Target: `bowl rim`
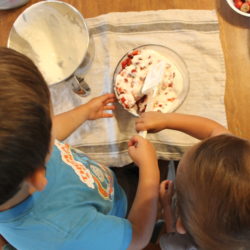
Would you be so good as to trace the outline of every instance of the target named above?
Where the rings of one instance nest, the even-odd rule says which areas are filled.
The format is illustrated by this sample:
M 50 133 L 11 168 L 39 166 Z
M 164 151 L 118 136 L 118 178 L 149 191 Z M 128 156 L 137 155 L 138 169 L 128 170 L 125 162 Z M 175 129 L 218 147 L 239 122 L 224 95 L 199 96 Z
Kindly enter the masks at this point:
M 87 25 L 86 20 L 81 12 L 72 5 L 69 3 L 56 0 L 50 0 L 48 1 L 41 1 L 33 4 L 29 6 L 20 13 L 14 21 L 12 26 L 9 32 L 7 42 L 7 46 L 8 48 L 12 48 L 11 44 L 12 40 L 13 32 L 15 32 L 15 26 L 27 13 L 35 10 L 39 10 L 40 7 L 45 5 L 52 6 L 56 5 L 60 6 L 62 5 L 67 7 L 70 11 L 78 16 L 81 21 L 81 23 L 84 28 L 86 35 L 86 47 L 85 51 L 82 52 L 82 57 L 81 61 L 73 68 L 72 66 L 72 70 L 62 78 L 59 80 L 52 82 L 48 82 L 47 77 L 45 77 L 43 72 L 42 74 L 45 79 L 48 86 L 53 86 L 58 84 L 71 78 L 71 77 L 82 64 L 87 54 L 90 42 L 90 33 Z M 41 72 L 40 67 L 40 66 L 35 63 L 37 67 L 38 67 Z M 34 61 L 33 58 L 29 58 L 33 61 Z M 18 52 L 22 53 L 24 52 L 20 51 Z
M 250 17 L 250 13 L 247 13 L 242 11 L 237 8 L 236 7 L 233 2 L 233 0 L 226 0 L 228 4 L 233 10 L 241 15 L 248 17 Z
M 172 53 L 173 56 L 179 60 L 182 65 L 178 63 L 177 67 L 181 72 L 180 72 L 183 78 L 183 82 L 187 82 L 186 83 L 184 87 L 185 88 L 184 93 L 181 94 L 182 97 L 180 102 L 174 108 L 167 112 L 167 113 L 171 113 L 177 110 L 183 104 L 187 97 L 190 89 L 190 78 L 188 68 L 184 60 L 183 59 L 177 52 L 170 48 L 164 45 L 160 44 L 155 44 L 151 43 L 153 44 L 144 44 L 133 48 L 127 51 L 120 59 L 117 64 L 113 73 L 112 84 L 112 86 L 116 96 L 117 98 L 117 93 L 115 89 L 115 79 L 117 74 L 117 70 L 121 67 L 121 63 L 127 55 L 136 50 L 141 48 L 148 47 L 156 47 L 168 50 L 168 52 Z M 126 110 L 131 114 L 138 117 L 140 115 L 136 113 L 128 110 L 123 107 L 122 103 L 118 100 L 119 104 Z M 184 75 L 185 73 L 186 79 L 184 79 Z M 181 69 L 178 66 L 179 66 L 179 64 Z

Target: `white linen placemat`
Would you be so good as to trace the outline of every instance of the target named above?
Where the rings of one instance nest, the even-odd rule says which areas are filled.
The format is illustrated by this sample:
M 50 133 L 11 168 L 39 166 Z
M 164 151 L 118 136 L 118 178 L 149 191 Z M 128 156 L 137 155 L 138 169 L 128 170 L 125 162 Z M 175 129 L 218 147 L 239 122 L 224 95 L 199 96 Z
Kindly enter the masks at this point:
M 159 10 L 152 11 L 117 13 L 111 13 L 87 19 L 87 24 L 92 35 L 95 53 L 91 66 L 85 75 L 85 79 L 91 87 L 91 95 L 83 98 L 72 93 L 70 84 L 66 82 L 50 87 L 55 114 L 63 112 L 88 101 L 93 97 L 109 92 L 113 92 L 112 78 L 116 66 L 121 57 L 129 50 L 144 44 L 157 44 L 166 46 L 178 53 L 186 63 L 190 79 L 190 88 L 187 98 L 176 112 L 199 115 L 216 120 L 227 127 L 224 103 L 225 75 L 224 59 L 219 36 L 218 20 L 214 10 Z M 127 143 L 130 137 L 136 133 L 134 125 L 135 118 L 117 103 L 114 118 L 88 121 L 84 124 L 68 138 L 66 142 L 79 148 L 91 157 L 108 166 L 122 166 L 132 162 L 127 153 Z M 160 159 L 170 160 L 171 159 L 178 160 L 186 149 L 198 141 L 182 132 L 166 130 L 155 134 L 150 134 L 146 137 L 154 144 Z

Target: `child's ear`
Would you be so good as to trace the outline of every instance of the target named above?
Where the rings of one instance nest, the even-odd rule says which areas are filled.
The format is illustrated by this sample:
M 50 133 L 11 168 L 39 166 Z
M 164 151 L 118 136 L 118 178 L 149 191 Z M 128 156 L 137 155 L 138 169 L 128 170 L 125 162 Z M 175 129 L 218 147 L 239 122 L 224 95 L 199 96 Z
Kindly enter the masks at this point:
M 186 230 L 184 226 L 183 225 L 182 221 L 180 217 L 178 217 L 176 223 L 176 231 L 180 234 L 186 234 Z
M 36 169 L 34 173 L 29 177 L 26 180 L 31 186 L 33 188 L 37 191 L 41 191 L 46 187 L 47 183 L 47 181 L 45 173 L 45 168 L 43 167 Z

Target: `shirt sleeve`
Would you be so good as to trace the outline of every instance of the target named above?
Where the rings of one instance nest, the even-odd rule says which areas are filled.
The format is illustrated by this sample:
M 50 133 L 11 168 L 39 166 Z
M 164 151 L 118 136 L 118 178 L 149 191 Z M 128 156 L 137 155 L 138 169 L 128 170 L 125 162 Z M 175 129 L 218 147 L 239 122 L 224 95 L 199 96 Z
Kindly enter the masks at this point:
M 185 234 L 172 233 L 168 233 L 161 236 L 160 241 L 160 246 L 162 250 L 198 250 L 198 249 L 194 244 L 189 236 Z
M 130 222 L 126 219 L 111 215 L 107 215 L 97 212 L 95 218 L 90 222 L 86 226 L 86 227 L 75 235 L 62 247 L 60 249 L 66 250 L 70 249 L 79 250 L 87 249 L 96 250 L 111 250 L 109 249 L 123 250 L 127 249 L 130 244 L 132 240 L 132 226 Z

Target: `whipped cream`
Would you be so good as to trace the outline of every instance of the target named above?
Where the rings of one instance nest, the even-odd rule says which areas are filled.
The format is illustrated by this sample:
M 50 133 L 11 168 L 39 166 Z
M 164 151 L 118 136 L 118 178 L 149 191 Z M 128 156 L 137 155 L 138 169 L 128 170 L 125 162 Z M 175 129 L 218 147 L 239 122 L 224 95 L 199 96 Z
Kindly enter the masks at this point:
M 152 49 L 142 48 L 129 53 L 125 59 L 121 63 L 122 70 L 116 76 L 114 89 L 119 102 L 126 109 L 133 114 L 137 116 L 144 112 L 146 108 L 148 100 L 152 98 L 153 90 L 146 95 L 141 94 L 141 90 L 148 72 L 152 66 L 162 61 L 166 62 L 165 72 L 162 80 L 157 87 L 157 92 L 152 104 L 153 110 L 151 111 L 159 111 L 164 113 L 171 112 L 178 106 L 180 102 L 179 97 L 183 90 L 183 79 L 181 74 L 174 63 L 164 56 Z

